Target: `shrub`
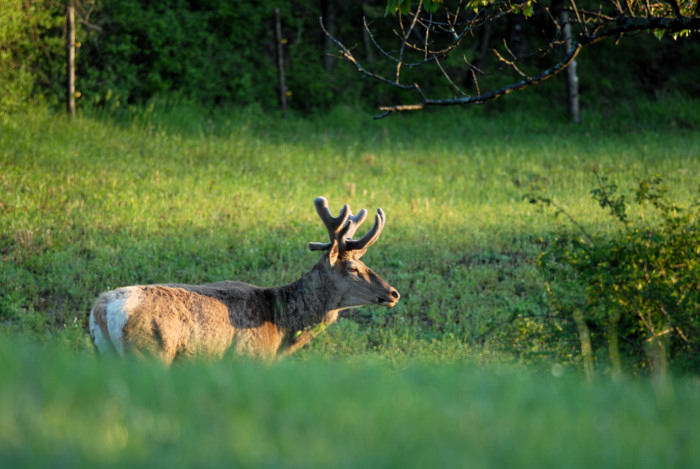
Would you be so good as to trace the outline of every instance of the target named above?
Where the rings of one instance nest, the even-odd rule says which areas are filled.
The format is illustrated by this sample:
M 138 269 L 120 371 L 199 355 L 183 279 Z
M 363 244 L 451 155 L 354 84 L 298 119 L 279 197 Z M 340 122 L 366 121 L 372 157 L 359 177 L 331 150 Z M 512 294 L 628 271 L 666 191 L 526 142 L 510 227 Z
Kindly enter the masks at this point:
M 660 178 L 640 181 L 630 198 L 618 193 L 617 187 L 595 171 L 598 187 L 592 191 L 593 197 L 610 216 L 618 228 L 616 235 L 592 235 L 562 208 L 550 199 L 540 196 L 529 196 L 532 202 L 554 207 L 556 212 L 566 215 L 576 227 L 573 235 L 559 235 L 541 254 L 539 265 L 548 283 L 550 298 L 557 312 L 570 317 L 577 327 L 587 373 L 592 374 L 596 350 L 606 343 L 612 373 L 619 373 L 626 364 L 635 371 L 648 370 L 664 374 L 670 364 L 674 370 L 698 372 L 700 340 L 700 205 L 698 201 L 685 207 L 670 201 Z M 634 217 L 630 206 L 636 207 Z
M 65 93 L 61 79 L 64 75 L 64 43 L 60 34 L 65 22 L 63 2 L 52 0 L 36 0 L 23 2 L 0 0 L 0 90 L 0 111 L 9 112 L 16 111 L 37 95 L 55 97 L 56 92 Z

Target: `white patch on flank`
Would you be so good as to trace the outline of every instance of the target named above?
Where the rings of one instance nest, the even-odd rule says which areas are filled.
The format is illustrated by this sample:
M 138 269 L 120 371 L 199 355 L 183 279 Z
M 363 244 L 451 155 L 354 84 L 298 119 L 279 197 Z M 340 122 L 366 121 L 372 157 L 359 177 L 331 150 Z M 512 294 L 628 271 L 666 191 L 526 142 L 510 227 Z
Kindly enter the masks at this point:
M 102 330 L 96 323 L 94 317 L 94 309 L 90 312 L 89 325 L 89 329 L 95 345 L 101 354 L 105 354 L 112 353 L 114 349 L 108 339 L 102 334 Z
M 124 356 L 124 341 L 123 330 L 134 308 L 138 303 L 139 300 L 138 287 L 126 287 L 110 292 L 110 297 L 106 305 L 106 313 L 107 327 L 111 342 L 120 355 Z

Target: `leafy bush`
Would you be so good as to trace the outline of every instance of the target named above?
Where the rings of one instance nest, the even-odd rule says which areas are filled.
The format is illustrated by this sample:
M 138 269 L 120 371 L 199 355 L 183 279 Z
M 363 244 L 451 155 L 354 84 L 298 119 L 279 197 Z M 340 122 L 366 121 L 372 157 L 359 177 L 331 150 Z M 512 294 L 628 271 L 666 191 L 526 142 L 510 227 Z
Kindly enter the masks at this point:
M 214 1 L 194 4 L 177 0 L 150 2 L 142 0 L 102 0 L 92 20 L 100 27 L 91 29 L 79 56 L 81 88 L 89 103 L 115 108 L 128 103 L 140 103 L 155 97 L 183 97 L 206 106 L 226 104 L 245 105 L 258 104 L 264 108 L 277 107 L 278 87 L 273 11 L 276 6 L 281 11 L 286 83 L 290 96 L 290 107 L 303 111 L 329 107 L 337 102 L 339 94 L 350 93 L 361 87 L 354 72 L 345 68 L 328 73 L 322 66 L 323 42 L 318 20 L 321 13 L 318 5 L 310 4 L 300 8 L 291 2 L 279 1 L 270 3 Z M 359 14 L 351 13 L 351 17 L 360 18 Z
M 550 296 L 557 311 L 572 318 L 577 328 L 588 373 L 592 372 L 595 349 L 607 343 L 607 352 L 613 372 L 618 374 L 626 363 L 635 371 L 649 369 L 654 372 L 665 373 L 669 364 L 676 370 L 697 372 L 699 368 L 700 334 L 700 201 L 684 207 L 669 200 L 660 178 L 642 180 L 629 198 L 619 193 L 617 187 L 595 171 L 598 186 L 591 194 L 619 227 L 615 236 L 592 235 L 562 208 L 550 199 L 539 196 L 530 197 L 533 202 L 553 206 L 557 212 L 567 215 L 577 228 L 574 236 L 562 235 L 550 244 L 540 258 L 540 266 L 549 284 Z M 580 290 L 571 290 L 572 277 L 580 283 Z M 632 216 L 631 206 L 635 207 L 636 218 Z
M 37 88 L 41 88 L 40 96 L 52 96 L 61 91 L 64 62 L 64 44 L 60 36 L 65 20 L 63 2 L 55 0 L 39 0 L 20 2 L 8 0 L 0 0 L 0 90 L 0 111 L 14 111 L 20 109 L 24 104 L 37 95 Z

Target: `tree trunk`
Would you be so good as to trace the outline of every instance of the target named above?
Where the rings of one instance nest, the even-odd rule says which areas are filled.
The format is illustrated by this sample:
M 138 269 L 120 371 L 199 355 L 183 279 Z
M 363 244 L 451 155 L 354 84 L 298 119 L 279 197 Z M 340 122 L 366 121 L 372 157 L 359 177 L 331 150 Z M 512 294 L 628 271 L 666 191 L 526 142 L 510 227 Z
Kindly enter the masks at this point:
M 663 330 L 655 334 L 646 341 L 645 350 L 651 373 L 651 381 L 655 391 L 657 403 L 661 406 L 677 405 L 673 383 L 669 376 L 668 365 L 668 361 L 670 342 L 670 335 L 672 331 L 672 326 L 668 323 L 663 325 Z
M 577 309 L 572 315 L 578 330 L 581 347 L 585 375 L 588 382 L 592 382 L 594 377 L 594 369 L 592 353 L 592 348 L 590 338 L 590 331 L 585 321 L 582 311 Z
M 521 15 L 509 15 L 507 23 L 507 44 L 509 49 L 509 53 L 512 54 L 511 58 L 517 61 L 522 58 L 527 54 L 527 38 L 524 29 L 525 17 Z
M 286 98 L 287 96 L 287 90 L 285 81 L 284 68 L 283 43 L 281 28 L 280 8 L 275 8 L 274 11 L 276 45 L 277 64 L 278 68 L 279 94 L 280 104 L 283 118 L 286 118 L 287 104 Z
M 579 81 L 577 73 L 577 62 L 575 58 L 564 71 L 567 91 L 567 108 L 568 114 L 571 120 L 576 123 L 581 123 L 579 100 Z M 569 22 L 569 17 L 568 12 L 560 9 L 559 19 L 562 27 L 561 32 L 565 44 L 566 54 L 572 49 L 572 41 L 571 26 Z
M 658 332 L 648 339 L 645 345 L 645 351 L 647 356 L 647 360 L 652 374 L 656 379 L 665 379 L 668 373 L 668 351 L 669 337 L 671 329 L 670 324 L 666 324 L 661 332 Z
M 75 9 L 73 0 L 69 0 L 66 12 L 66 46 L 67 58 L 66 65 L 67 77 L 66 100 L 67 112 L 70 117 L 75 116 L 75 28 Z
M 618 378 L 621 376 L 622 368 L 619 349 L 618 332 L 618 325 L 620 317 L 620 314 L 617 310 L 609 314 L 607 335 L 609 356 L 611 364 L 613 377 Z

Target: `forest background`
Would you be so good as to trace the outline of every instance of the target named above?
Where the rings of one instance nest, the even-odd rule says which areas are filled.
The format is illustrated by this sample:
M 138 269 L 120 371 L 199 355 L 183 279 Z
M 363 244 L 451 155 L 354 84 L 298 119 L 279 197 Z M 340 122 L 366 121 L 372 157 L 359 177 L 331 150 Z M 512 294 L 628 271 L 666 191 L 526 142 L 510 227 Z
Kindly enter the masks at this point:
M 340 105 L 379 106 L 395 99 L 399 91 L 360 78 L 354 69 L 338 59 L 338 48 L 319 26 L 321 16 L 328 31 L 348 44 L 358 57 L 380 74 L 385 74 L 395 65 L 384 59 L 375 44 L 384 45 L 396 36 L 395 16 L 389 13 L 386 2 L 339 2 L 330 0 L 313 2 L 204 2 L 168 1 L 155 3 L 135 0 L 113 1 L 76 1 L 76 66 L 80 108 L 114 108 L 144 103 L 153 98 L 191 100 L 206 107 L 257 105 L 268 111 L 280 107 L 274 8 L 280 11 L 284 70 L 289 107 L 303 115 Z M 642 97 L 656 99 L 675 92 L 695 98 L 699 92 L 698 36 L 675 41 L 669 34 L 659 40 L 652 34 L 638 33 L 616 40 L 625 47 L 615 47 L 615 41 L 604 41 L 581 54 L 579 67 L 584 105 L 606 107 Z M 66 99 L 66 1 L 51 0 L 23 2 L 4 1 L 0 21 L 0 80 L 3 90 L 0 107 L 7 112 L 32 99 L 43 99 L 54 105 Z M 473 49 L 497 47 L 501 43 L 534 43 L 549 21 L 546 3 L 534 4 L 532 16 L 514 15 L 490 31 L 486 45 L 475 36 Z M 555 101 L 562 99 L 562 79 L 539 86 L 537 93 Z M 413 78 L 427 87 L 449 89 L 448 85 L 417 70 Z M 460 60 L 444 64 L 445 68 L 460 68 Z M 364 17 L 372 24 L 369 32 L 362 27 Z M 557 54 L 538 60 L 556 62 Z M 466 70 L 458 82 L 470 79 Z M 482 88 L 486 88 L 491 77 L 485 76 Z M 505 70 L 500 74 L 515 75 L 514 71 Z

